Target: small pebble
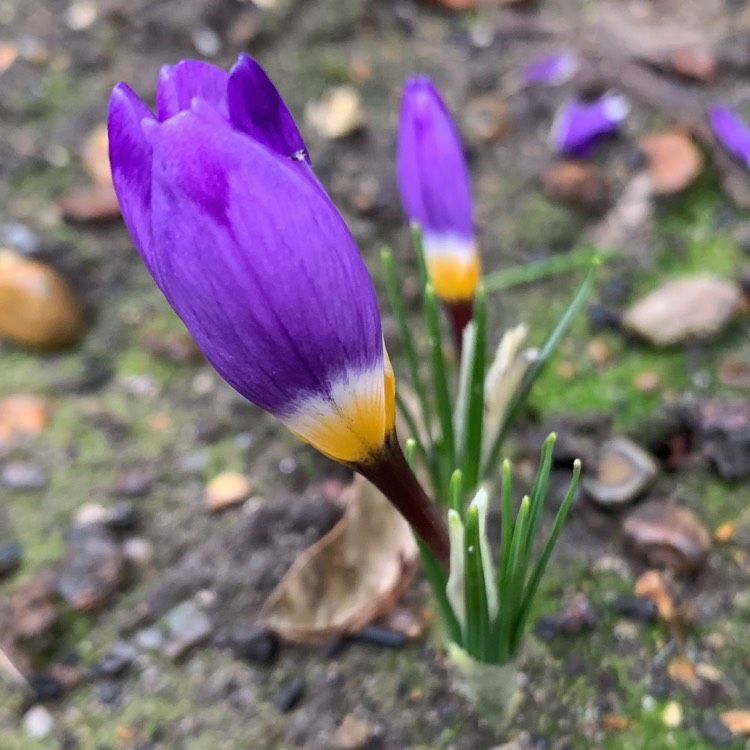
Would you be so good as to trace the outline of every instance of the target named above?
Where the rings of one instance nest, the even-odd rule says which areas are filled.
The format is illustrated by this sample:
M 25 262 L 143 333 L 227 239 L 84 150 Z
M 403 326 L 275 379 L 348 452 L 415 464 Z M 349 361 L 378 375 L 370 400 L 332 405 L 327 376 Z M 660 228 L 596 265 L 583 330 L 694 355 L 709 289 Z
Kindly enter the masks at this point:
M 156 627 L 150 627 L 139 630 L 135 633 L 134 640 L 135 644 L 141 649 L 145 651 L 157 651 L 161 649 L 164 643 L 164 637 L 160 629 Z
M 193 601 L 188 600 L 171 610 L 165 617 L 170 633 L 170 638 L 165 644 L 162 650 L 164 656 L 171 659 L 178 659 L 194 646 L 209 639 L 213 631 L 212 623 L 205 613 L 201 611 Z
M 14 571 L 20 566 L 22 559 L 22 548 L 19 542 L 13 541 L 9 541 L 0 543 L 0 578 Z
M 651 566 L 666 566 L 680 573 L 694 573 L 704 568 L 711 546 L 711 534 L 696 514 L 689 509 L 667 501 L 653 501 L 640 506 L 622 521 L 622 530 L 626 541 L 635 554 Z
M 98 503 L 87 503 L 77 508 L 74 518 L 74 525 L 80 527 L 96 524 L 103 524 L 107 516 L 107 511 L 105 507 Z
M 100 674 L 110 677 L 116 677 L 122 674 L 134 662 L 138 655 L 137 649 L 131 644 L 125 641 L 120 640 L 111 644 L 97 665 Z
M 375 626 L 367 626 L 352 636 L 353 640 L 378 646 L 397 649 L 403 648 L 406 643 L 406 636 L 401 632 Z
M 362 128 L 366 122 L 360 96 L 357 90 L 351 86 L 338 86 L 327 93 L 321 101 L 308 103 L 305 114 L 308 122 L 324 139 L 340 139 L 352 134 Z
M 248 498 L 252 489 L 252 485 L 246 476 L 238 472 L 225 472 L 213 478 L 206 487 L 206 507 L 211 511 L 218 511 L 239 504 Z
M 151 492 L 156 476 L 154 469 L 150 468 L 132 468 L 124 471 L 118 477 L 110 491 L 113 495 L 130 498 L 139 498 L 144 497 Z
M 683 711 L 681 705 L 675 701 L 669 701 L 666 705 L 662 713 L 662 720 L 665 726 L 672 728 L 677 728 L 682 724 L 683 718 Z
M 306 688 L 304 681 L 299 678 L 293 678 L 282 685 L 277 694 L 274 700 L 274 704 L 279 711 L 284 712 L 289 712 L 298 706 L 304 696 Z
M 621 322 L 620 315 L 604 305 L 600 303 L 593 303 L 588 306 L 587 311 L 589 326 L 592 331 L 611 330 L 617 330 L 620 326 Z
M 63 686 L 58 679 L 47 673 L 40 673 L 31 678 L 30 684 L 34 694 L 34 698 L 35 702 L 45 702 L 57 700 L 62 696 L 64 691 Z
M 61 567 L 57 583 L 57 590 L 61 597 L 78 611 L 91 611 L 100 608 L 115 593 L 122 583 L 125 572 L 124 558 L 120 545 L 106 528 L 99 524 L 91 524 L 84 526 L 74 526 L 68 533 L 66 554 Z
M 734 741 L 734 736 L 729 728 L 717 717 L 710 717 L 703 721 L 700 727 L 701 734 L 706 741 L 717 747 L 726 747 L 732 745 Z
M 52 731 L 54 727 L 54 719 L 47 709 L 40 705 L 36 705 L 26 712 L 23 718 L 24 729 L 29 736 L 34 739 L 42 739 L 48 736 Z
M 614 605 L 615 609 L 618 614 L 630 620 L 641 622 L 654 622 L 658 619 L 659 613 L 658 607 L 655 601 L 649 598 L 640 596 L 630 596 L 627 595 L 616 598 Z
M 11 490 L 24 491 L 37 491 L 43 489 L 47 484 L 47 475 L 42 469 L 31 463 L 20 461 L 14 461 L 4 464 L 0 472 L 0 484 Z
M 236 658 L 243 659 L 258 664 L 267 665 L 274 662 L 278 653 L 279 641 L 272 632 L 266 630 L 254 628 L 240 628 L 230 632 L 228 642 Z
M 107 706 L 111 706 L 119 703 L 121 696 L 121 689 L 117 682 L 110 680 L 102 680 L 97 683 L 94 690 L 96 698 L 100 703 Z
M 370 741 L 373 735 L 373 729 L 370 724 L 351 715 L 347 714 L 342 720 L 340 725 L 335 729 L 330 738 L 328 747 L 332 750 L 360 750 L 366 747 Z
M 662 384 L 662 378 L 660 373 L 656 371 L 644 371 L 636 374 L 633 379 L 633 385 L 640 393 L 652 393 L 658 390 Z
M 131 503 L 123 501 L 117 503 L 107 510 L 106 516 L 104 520 L 104 524 L 111 532 L 122 534 L 132 532 L 138 529 L 141 524 L 141 519 L 139 514 Z
M 7 250 L 0 250 L 0 336 L 31 348 L 49 350 L 63 348 L 76 342 L 83 334 L 85 327 L 84 317 L 80 305 L 66 281 L 55 269 Z
M 123 554 L 127 561 L 140 568 L 145 568 L 149 566 L 153 560 L 154 553 L 153 546 L 149 541 L 141 537 L 131 537 L 124 540 L 122 546 Z

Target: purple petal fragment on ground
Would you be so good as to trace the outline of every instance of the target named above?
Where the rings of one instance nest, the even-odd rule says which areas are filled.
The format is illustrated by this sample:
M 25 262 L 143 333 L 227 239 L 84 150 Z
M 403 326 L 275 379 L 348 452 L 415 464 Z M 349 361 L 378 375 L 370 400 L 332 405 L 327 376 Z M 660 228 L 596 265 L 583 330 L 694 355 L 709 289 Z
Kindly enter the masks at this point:
M 520 76 L 521 84 L 525 86 L 540 84 L 546 84 L 556 86 L 562 85 L 571 79 L 578 67 L 578 60 L 574 54 L 567 50 L 542 56 L 530 62 L 521 69 Z
M 734 156 L 742 161 L 746 166 L 750 166 L 750 129 L 737 112 L 722 104 L 713 104 L 708 107 L 709 122 L 716 137 L 723 146 Z
M 600 139 L 617 131 L 629 112 L 629 104 L 624 96 L 608 91 L 598 99 L 592 102 L 585 102 L 577 98 L 571 98 L 558 110 L 550 134 L 551 145 L 559 152 L 573 156 L 583 157 L 588 155 Z

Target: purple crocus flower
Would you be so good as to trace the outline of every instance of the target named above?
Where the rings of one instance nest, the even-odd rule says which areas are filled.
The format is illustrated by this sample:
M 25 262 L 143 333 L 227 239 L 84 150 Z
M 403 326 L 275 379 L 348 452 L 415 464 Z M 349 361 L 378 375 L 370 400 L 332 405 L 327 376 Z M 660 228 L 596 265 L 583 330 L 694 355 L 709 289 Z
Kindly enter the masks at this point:
M 212 365 L 238 392 L 276 417 L 292 431 L 325 454 L 356 469 L 378 486 L 424 539 L 439 560 L 447 564 L 449 543 L 444 523 L 407 466 L 395 435 L 395 380 L 383 343 L 379 311 L 373 284 L 347 226 L 311 170 L 304 143 L 290 113 L 266 73 L 250 58 L 243 54 L 229 73 L 206 63 L 187 60 L 162 70 L 158 83 L 156 116 L 124 82 L 115 86 L 109 106 L 110 158 L 114 184 L 125 222 L 147 268 Z
M 523 67 L 520 73 L 520 81 L 523 86 L 529 86 L 539 84 L 546 84 L 556 86 L 562 85 L 571 79 L 578 67 L 578 60 L 574 54 L 566 50 L 545 55 L 533 60 Z
M 713 104 L 708 107 L 709 122 L 716 137 L 723 146 L 734 156 L 743 162 L 746 166 L 750 167 L 750 129 L 738 113 L 723 104 Z
M 407 78 L 401 104 L 397 159 L 397 177 L 404 210 L 409 221 L 418 224 L 422 231 L 426 262 L 437 296 L 445 302 L 452 316 L 457 339 L 460 343 L 460 332 L 471 317 L 472 302 L 480 276 L 480 258 L 474 234 L 473 209 L 468 169 L 458 131 L 444 102 L 434 85 L 426 76 Z
M 550 142 L 555 149 L 564 154 L 581 157 L 587 156 L 601 138 L 617 131 L 629 112 L 629 105 L 624 96 L 611 92 L 607 92 L 595 101 L 586 102 L 576 98 L 569 99 L 557 112 L 550 134 Z
M 213 366 L 240 393 L 278 418 L 297 434 L 337 460 L 356 462 L 381 446 L 394 425 L 393 375 L 384 352 L 379 311 L 372 282 L 345 222 L 311 172 L 302 136 L 273 84 L 254 61 L 243 54 L 229 74 L 209 64 L 187 60 L 161 70 L 156 117 L 125 83 L 114 87 L 109 112 L 110 151 L 114 183 L 127 227 L 148 269 Z

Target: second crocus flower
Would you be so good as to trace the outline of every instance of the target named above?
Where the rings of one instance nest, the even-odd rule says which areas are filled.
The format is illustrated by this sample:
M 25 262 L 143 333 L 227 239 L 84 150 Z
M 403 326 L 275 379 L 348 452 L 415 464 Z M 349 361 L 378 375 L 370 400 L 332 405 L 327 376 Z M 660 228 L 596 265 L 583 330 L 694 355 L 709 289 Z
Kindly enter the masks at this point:
M 397 161 L 397 175 L 404 211 L 409 221 L 418 224 L 422 230 L 426 261 L 437 296 L 443 300 L 452 318 L 459 341 L 461 331 L 471 317 L 471 309 L 481 270 L 473 223 L 473 209 L 469 176 L 463 149 L 456 126 L 441 96 L 431 81 L 425 77 L 413 77 L 406 80 L 401 106 Z

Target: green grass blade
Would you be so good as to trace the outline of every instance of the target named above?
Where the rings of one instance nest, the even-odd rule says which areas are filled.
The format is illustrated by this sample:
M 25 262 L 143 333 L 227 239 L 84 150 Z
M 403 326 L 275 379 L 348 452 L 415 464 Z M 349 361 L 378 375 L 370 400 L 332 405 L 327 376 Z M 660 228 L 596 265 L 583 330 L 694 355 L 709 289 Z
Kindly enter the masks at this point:
M 501 497 L 501 561 L 498 573 L 498 594 L 502 604 L 502 594 L 507 578 L 513 533 L 513 511 L 512 488 L 512 473 L 510 461 L 506 459 L 503 463 L 502 470 Z
M 479 515 L 477 507 L 472 504 L 467 510 L 465 518 L 464 551 L 465 596 L 466 606 L 466 650 L 469 655 L 481 661 L 486 658 L 489 639 L 489 613 L 481 552 Z
M 478 483 L 482 456 L 483 423 L 484 415 L 484 395 L 486 360 L 486 326 L 487 316 L 486 293 L 480 286 L 475 297 L 473 325 L 476 325 L 474 337 L 474 349 L 472 353 L 468 395 L 465 406 L 466 410 L 464 420 L 465 428 L 462 449 L 462 463 L 464 471 L 464 485 L 467 492 L 473 493 Z
M 523 600 L 517 613 L 513 629 L 511 656 L 517 654 L 536 593 L 573 501 L 579 482 L 581 470 L 581 460 L 575 459 L 573 476 L 565 497 L 558 511 L 549 537 L 535 565 L 523 595 Z
M 440 620 L 444 626 L 449 640 L 463 646 L 461 626 L 449 601 L 446 589 L 448 579 L 445 572 L 422 540 L 415 534 L 415 538 L 419 547 L 425 575 L 429 583 L 440 614 Z
M 574 270 L 583 267 L 590 267 L 593 261 L 604 262 L 618 256 L 620 251 L 612 250 L 599 250 L 589 247 L 582 247 L 565 254 L 501 270 L 485 276 L 483 282 L 485 289 L 490 293 L 522 284 L 534 282 L 549 276 Z
M 461 470 L 456 469 L 453 473 L 450 480 L 449 494 L 450 502 L 450 508 L 459 515 L 462 519 L 464 515 L 463 502 L 463 478 Z
M 441 448 L 444 453 L 446 462 L 450 465 L 451 471 L 456 465 L 456 459 L 452 411 L 445 360 L 443 355 L 442 340 L 440 327 L 438 303 L 432 284 L 428 284 L 424 292 L 424 302 L 425 320 L 428 334 L 431 357 L 431 367 L 437 415 L 441 430 Z
M 532 552 L 534 540 L 546 498 L 552 464 L 554 445 L 556 441 L 556 434 L 552 433 L 546 438 L 541 451 L 540 463 L 530 495 L 530 513 L 528 546 L 525 552 L 527 562 Z
M 529 497 L 523 497 L 514 525 L 509 559 L 505 579 L 502 583 L 499 613 L 496 626 L 493 630 L 492 642 L 497 650 L 495 655 L 500 662 L 507 661 L 511 653 L 512 626 L 517 619 L 527 571 L 522 563 L 522 552 L 526 545 L 529 516 Z
M 548 335 L 539 351 L 538 357 L 529 367 L 516 396 L 509 407 L 502 424 L 494 440 L 492 449 L 486 465 L 490 467 L 496 463 L 504 440 L 518 413 L 525 401 L 533 385 L 545 368 L 556 349 L 585 303 L 593 287 L 598 263 L 590 268 L 584 280 L 553 329 Z
M 412 387 L 419 401 L 424 425 L 429 437 L 430 425 L 430 412 L 428 395 L 423 385 L 419 370 L 419 364 L 413 337 L 409 327 L 406 313 L 401 296 L 399 292 L 393 256 L 390 250 L 384 249 L 381 253 L 381 259 L 384 267 L 386 288 L 390 304 L 397 323 L 400 338 L 404 351 Z
M 471 398 L 473 363 L 476 353 L 477 339 L 476 334 L 478 325 L 472 320 L 464 329 L 462 336 L 462 350 L 459 371 L 457 394 L 453 414 L 458 463 L 463 469 L 465 462 L 465 456 L 468 422 L 468 411 Z

